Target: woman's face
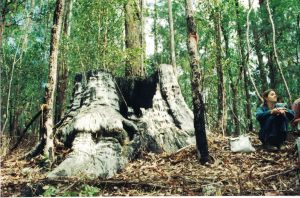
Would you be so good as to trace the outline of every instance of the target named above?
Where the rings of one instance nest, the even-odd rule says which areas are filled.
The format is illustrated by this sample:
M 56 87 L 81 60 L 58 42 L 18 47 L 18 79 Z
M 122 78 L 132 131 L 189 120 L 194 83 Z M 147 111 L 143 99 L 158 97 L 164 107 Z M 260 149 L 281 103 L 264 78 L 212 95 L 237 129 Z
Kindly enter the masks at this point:
M 276 103 L 277 101 L 277 96 L 275 92 L 274 91 L 270 91 L 267 98 L 266 99 L 267 102 Z

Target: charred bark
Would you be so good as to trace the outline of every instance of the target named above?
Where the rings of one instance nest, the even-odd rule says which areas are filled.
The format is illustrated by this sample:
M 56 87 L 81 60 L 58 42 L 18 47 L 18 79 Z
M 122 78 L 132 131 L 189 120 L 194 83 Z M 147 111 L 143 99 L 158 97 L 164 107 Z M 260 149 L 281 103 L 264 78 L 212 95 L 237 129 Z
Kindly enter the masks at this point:
M 202 78 L 201 77 L 199 66 L 200 58 L 198 52 L 198 41 L 199 37 L 198 36 L 196 23 L 194 19 L 192 7 L 192 0 L 186 0 L 186 16 L 188 40 L 188 50 L 190 58 L 190 66 L 192 70 L 191 75 L 191 80 L 192 94 L 193 104 L 194 122 L 194 126 L 196 139 L 196 143 L 198 152 L 200 159 L 199 159 L 202 164 L 210 161 L 210 157 L 209 155 L 207 141 L 205 125 L 205 108 L 203 100 L 203 96 L 201 90 L 200 83 Z

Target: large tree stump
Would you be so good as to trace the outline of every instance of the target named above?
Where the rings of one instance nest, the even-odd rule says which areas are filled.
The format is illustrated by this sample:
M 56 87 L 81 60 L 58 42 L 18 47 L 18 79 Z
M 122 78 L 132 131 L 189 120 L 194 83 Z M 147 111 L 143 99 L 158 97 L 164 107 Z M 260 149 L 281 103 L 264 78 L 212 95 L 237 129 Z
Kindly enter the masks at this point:
M 115 78 L 109 73 L 102 71 L 90 72 L 85 75 L 77 75 L 75 79 L 75 86 L 73 96 L 73 100 L 69 112 L 56 127 L 56 136 L 58 140 L 73 150 L 61 164 L 48 174 L 49 178 L 65 176 L 70 176 L 87 175 L 93 177 L 109 178 L 125 167 L 128 162 L 136 157 L 141 150 L 152 152 L 174 152 L 181 148 L 191 144 L 195 144 L 192 113 L 185 103 L 171 65 L 161 65 L 158 73 L 146 79 L 129 79 Z

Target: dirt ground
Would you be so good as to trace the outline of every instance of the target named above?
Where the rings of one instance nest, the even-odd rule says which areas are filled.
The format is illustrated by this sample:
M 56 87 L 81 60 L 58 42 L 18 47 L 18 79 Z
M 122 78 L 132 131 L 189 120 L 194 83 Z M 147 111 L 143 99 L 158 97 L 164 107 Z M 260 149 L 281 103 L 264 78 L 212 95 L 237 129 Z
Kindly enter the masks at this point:
M 135 196 L 146 195 L 150 196 L 171 195 L 197 196 L 212 195 L 300 195 L 300 171 L 299 167 L 298 156 L 295 145 L 295 140 L 300 134 L 294 133 L 290 133 L 284 147 L 279 151 L 270 152 L 263 149 L 255 134 L 248 134 L 256 151 L 249 153 L 234 153 L 230 151 L 228 137 L 212 134 L 208 138 L 210 155 L 214 158 L 214 163 L 209 165 L 200 165 L 197 159 L 197 152 L 194 146 L 190 146 L 180 150 L 176 153 L 168 154 L 141 153 L 138 159 L 131 162 L 125 169 L 109 180 L 104 180 L 100 178 L 90 179 L 84 176 L 71 178 L 60 178 L 56 180 L 48 180 L 45 176 L 50 169 L 46 168 L 47 160 L 40 156 L 27 161 L 17 159 L 21 156 L 33 146 L 34 142 L 28 137 L 23 142 L 18 149 L 8 156 L 1 159 L 1 197 L 14 196 Z M 62 160 L 68 152 L 67 150 L 61 150 L 57 153 Z M 54 164 L 52 168 L 58 165 Z

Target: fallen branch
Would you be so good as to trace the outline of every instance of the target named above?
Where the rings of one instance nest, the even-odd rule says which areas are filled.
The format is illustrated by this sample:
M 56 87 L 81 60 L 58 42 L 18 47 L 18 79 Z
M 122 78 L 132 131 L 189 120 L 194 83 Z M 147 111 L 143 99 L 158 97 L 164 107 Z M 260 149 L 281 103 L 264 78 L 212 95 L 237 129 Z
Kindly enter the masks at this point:
M 278 165 L 281 164 L 276 161 L 271 159 L 264 158 L 266 157 L 261 156 L 261 162 L 268 162 L 272 164 L 276 164 Z
M 150 183 L 144 182 L 125 181 L 123 180 L 101 180 L 101 178 L 98 179 L 100 180 L 91 180 L 90 182 L 86 181 L 85 180 L 85 184 L 87 184 L 98 187 L 110 187 L 112 188 L 116 186 L 119 187 L 135 187 L 153 189 L 169 189 L 170 187 L 168 186 Z M 46 181 L 48 181 L 53 184 L 54 183 L 63 183 L 70 182 L 69 177 L 66 181 L 66 178 L 62 177 L 59 179 L 46 179 Z M 74 181 L 74 183 L 65 189 L 65 191 L 75 185 L 75 184 L 80 181 Z
M 280 172 L 276 174 L 270 175 L 267 177 L 262 180 L 265 180 L 271 179 L 278 176 L 287 174 L 291 172 L 300 170 L 298 167 L 294 167 L 293 169 L 287 170 L 283 172 Z
M 33 149 L 27 153 L 23 156 L 18 159 L 20 160 L 27 160 L 36 156 L 42 152 L 44 147 L 46 143 L 46 141 L 47 140 L 43 139 L 41 140 L 35 145 L 34 149 Z
M 63 193 L 70 189 L 76 184 L 79 182 L 77 181 L 75 181 L 75 182 L 68 186 L 68 187 L 61 191 L 61 193 Z
M 22 132 L 20 137 L 18 139 L 16 143 L 10 150 L 9 154 L 18 147 L 26 133 L 29 128 L 38 117 L 42 114 L 42 110 L 40 110 L 40 111 L 36 113 L 33 117 L 25 127 L 25 128 Z

